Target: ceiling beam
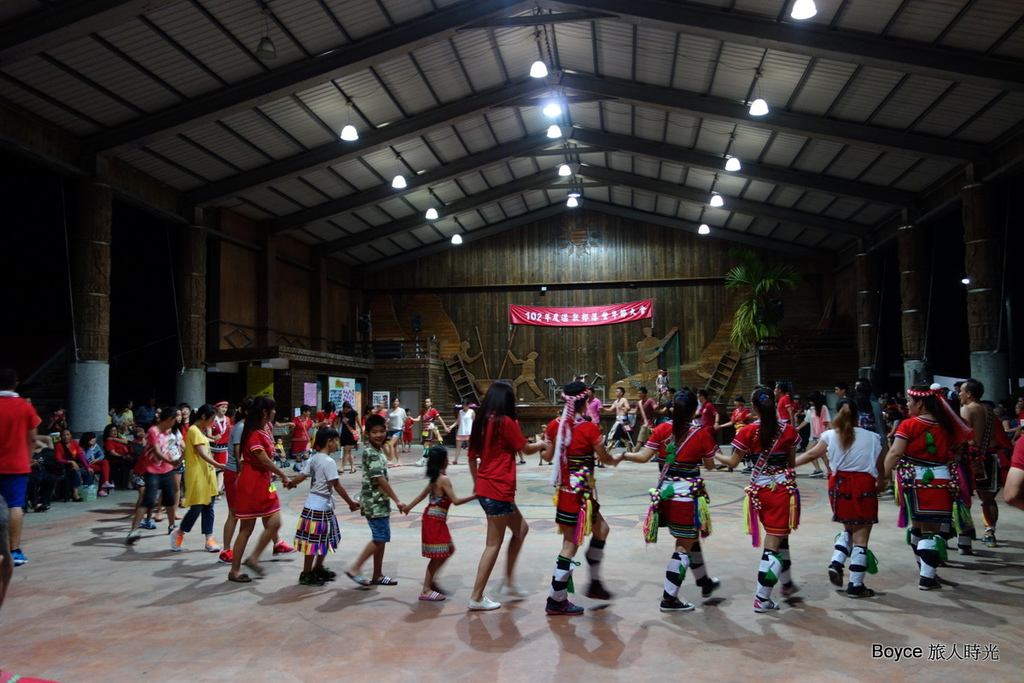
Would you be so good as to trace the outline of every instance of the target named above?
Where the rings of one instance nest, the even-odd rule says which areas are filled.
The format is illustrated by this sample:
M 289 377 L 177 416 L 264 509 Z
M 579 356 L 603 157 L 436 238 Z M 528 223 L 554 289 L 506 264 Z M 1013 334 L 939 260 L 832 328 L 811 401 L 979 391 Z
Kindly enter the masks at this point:
M 562 213 L 568 210 L 564 204 L 558 203 L 484 227 L 461 233 L 464 244 L 512 230 Z M 411 261 L 458 247 L 453 246 L 449 240 L 442 239 L 432 244 L 415 249 L 405 251 L 398 255 L 376 261 L 363 268 L 363 272 L 368 274 L 378 272 Z
M 357 141 L 349 142 L 339 140 L 195 189 L 185 194 L 185 200 L 193 205 L 201 205 L 248 190 L 295 177 L 312 170 L 338 164 L 387 148 L 407 139 L 423 135 L 437 128 L 452 125 L 458 121 L 476 115 L 508 99 L 548 89 L 546 84 L 535 79 L 529 78 L 471 97 L 462 99 L 412 117 L 363 133 Z
M 0 26 L 0 67 L 4 67 L 54 47 L 67 44 L 95 32 L 105 31 L 131 20 L 141 14 L 150 12 L 179 0 L 78 0 L 74 2 L 67 2 L 17 18 Z
M 882 149 L 914 153 L 927 158 L 942 157 L 981 163 L 985 154 L 979 146 L 922 135 L 783 111 L 776 109 L 764 117 L 751 117 L 745 105 L 723 98 L 705 96 L 697 93 L 572 72 L 562 72 L 560 85 L 573 90 L 613 96 L 624 101 L 671 110 L 691 112 L 707 117 L 753 127 Z
M 814 57 L 829 61 L 846 61 L 867 66 L 1010 91 L 1024 92 L 1024 61 L 983 55 L 976 52 L 927 46 L 853 31 L 832 29 L 821 23 L 781 21 L 765 16 L 729 11 L 687 2 L 683 8 L 676 0 L 570 0 L 566 2 L 546 2 L 544 6 L 569 11 L 578 6 L 591 11 L 602 11 L 635 17 L 638 23 L 666 30 L 715 38 L 722 41 Z
M 488 28 L 517 27 L 599 20 L 606 19 L 619 19 L 617 15 L 600 12 L 586 11 L 567 11 L 567 12 L 547 14 L 537 14 L 509 17 L 495 17 L 478 21 L 464 27 L 459 30 L 466 30 Z
M 278 234 L 324 218 L 352 212 L 364 207 L 391 199 L 424 187 L 438 184 L 459 176 L 500 163 L 510 157 L 527 150 L 551 144 L 552 140 L 543 133 L 538 133 L 519 140 L 492 148 L 448 163 L 419 174 L 410 176 L 404 190 L 396 190 L 386 183 L 283 216 L 266 223 L 270 234 Z
M 500 201 L 508 197 L 520 194 L 533 188 L 553 182 L 558 178 L 556 169 L 551 169 L 518 179 L 460 199 L 438 208 L 440 219 L 475 210 L 483 206 Z M 416 228 L 428 223 L 421 215 L 415 215 L 368 229 L 354 235 L 325 243 L 319 251 L 328 254 L 376 241 L 380 239 Z
M 429 45 L 447 40 L 462 26 L 497 13 L 528 6 L 525 1 L 509 5 L 508 0 L 467 0 L 355 42 L 238 82 L 226 87 L 91 137 L 84 143 L 85 153 L 94 154 L 131 143 L 137 145 L 146 143 L 158 136 L 179 132 L 185 128 L 228 116 L 232 113 L 303 91 L 331 80 L 336 80 Z
M 693 233 L 697 233 L 699 225 L 692 222 L 617 205 L 587 199 L 584 205 L 584 209 L 610 215 L 653 224 Z M 726 228 L 716 227 L 710 236 L 701 236 L 701 239 L 720 239 L 796 255 L 820 258 L 823 252 L 809 247 L 804 247 L 788 242 L 746 233 Z
M 867 236 L 869 228 L 845 221 L 771 205 L 764 203 L 722 195 L 726 205 L 720 209 L 750 216 L 767 218 L 795 225 L 848 235 L 859 238 Z M 710 196 L 707 192 L 656 179 L 601 167 L 582 165 L 578 174 L 583 177 L 647 191 L 706 206 Z
M 571 140 L 597 146 L 614 147 L 623 152 L 676 162 L 689 167 L 695 167 L 721 173 L 725 176 L 735 176 L 776 184 L 792 186 L 833 195 L 855 198 L 870 202 L 903 207 L 913 206 L 915 202 L 913 193 L 818 174 L 794 171 L 742 160 L 742 170 L 735 172 L 724 171 L 724 160 L 721 156 L 700 152 L 683 147 L 619 134 L 607 133 L 581 128 L 573 128 Z
M 602 147 L 598 146 L 580 147 L 573 146 L 568 148 L 564 147 L 552 149 L 542 149 L 529 151 L 519 155 L 523 157 L 534 157 L 567 156 L 584 154 L 614 152 L 619 150 L 615 147 Z

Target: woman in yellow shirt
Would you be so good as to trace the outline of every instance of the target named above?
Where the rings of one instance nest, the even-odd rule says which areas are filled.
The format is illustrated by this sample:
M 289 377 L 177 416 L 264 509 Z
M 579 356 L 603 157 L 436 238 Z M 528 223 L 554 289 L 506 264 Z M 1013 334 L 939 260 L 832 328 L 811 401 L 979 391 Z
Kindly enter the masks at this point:
M 213 459 L 210 453 L 209 440 L 204 431 L 212 424 L 216 411 L 212 406 L 205 404 L 194 413 L 196 419 L 188 429 L 185 440 L 185 496 L 184 505 L 189 508 L 178 530 L 171 535 L 170 546 L 171 551 L 181 551 L 185 536 L 192 528 L 197 518 L 201 517 L 201 529 L 206 538 L 205 551 L 218 554 L 221 549 L 213 538 L 214 520 L 214 502 L 219 492 L 217 484 L 216 470 L 226 467 Z

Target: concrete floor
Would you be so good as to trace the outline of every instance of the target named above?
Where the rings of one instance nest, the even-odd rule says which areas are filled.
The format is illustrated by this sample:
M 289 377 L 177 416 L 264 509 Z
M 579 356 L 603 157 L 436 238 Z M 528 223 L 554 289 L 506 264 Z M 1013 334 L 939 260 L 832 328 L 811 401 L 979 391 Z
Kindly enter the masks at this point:
M 457 549 L 438 582 L 454 594 L 439 604 L 417 600 L 425 561 L 420 555 L 419 516 L 395 517 L 384 569 L 401 584 L 362 590 L 340 573 L 370 536 L 359 515 L 339 512 L 343 536 L 340 552 L 326 563 L 342 576 L 323 588 L 297 586 L 302 557 L 294 555 L 266 563 L 267 578 L 245 585 L 226 582 L 227 568 L 202 550 L 198 529 L 187 538 L 184 553 L 171 553 L 163 531 L 148 531 L 134 548 L 122 545 L 135 493 L 120 491 L 89 504 L 56 504 L 48 514 L 27 514 L 23 547 L 31 562 L 17 569 L 0 621 L 0 669 L 65 682 L 138 679 L 153 681 L 318 681 L 343 679 L 385 681 L 467 681 L 666 680 L 678 673 L 713 681 L 754 681 L 768 674 L 799 681 L 948 680 L 1019 681 L 1024 644 L 1024 515 L 1003 505 L 999 549 L 978 548 L 976 557 L 953 557 L 940 574 L 946 586 L 929 594 L 916 589 L 916 568 L 890 498 L 883 499 L 882 520 L 871 543 L 881 570 L 866 582 L 880 594 L 874 599 L 854 601 L 838 595 L 825 574 L 837 525 L 831 524 L 825 481 L 799 477 L 804 502 L 802 527 L 792 535 L 795 580 L 803 590 L 777 613 L 757 615 L 751 611 L 758 553 L 741 530 L 743 474 L 709 473 L 715 533 L 705 542 L 705 562 L 723 584 L 713 600 L 702 602 L 689 576 L 681 596 L 699 604 L 695 612 L 666 614 L 657 611 L 670 540 L 645 548 L 640 531 L 655 466 L 628 464 L 599 472 L 600 500 L 612 528 L 603 572 L 616 600 L 602 604 L 580 596 L 575 601 L 589 609 L 583 618 L 548 617 L 543 610 L 551 569 L 561 543 L 554 529 L 547 468 L 537 467 L 535 455 L 520 469 L 519 504 L 532 526 L 520 560 L 518 583 L 533 592 L 522 601 L 499 597 L 500 570 L 493 575 L 489 595 L 505 604 L 495 612 L 467 612 L 466 604 L 484 539 L 484 520 L 476 502 L 452 510 L 450 524 Z M 392 471 L 392 483 L 405 501 L 421 491 L 423 470 L 408 465 Z M 283 492 L 285 538 L 290 541 L 307 488 Z M 921 654 L 897 661 L 872 657 L 873 644 L 891 648 L 921 648 Z M 465 464 L 449 468 L 456 494 L 467 495 L 472 485 Z M 358 491 L 359 474 L 341 476 L 349 491 Z M 577 569 L 577 584 L 586 585 L 586 563 Z M 218 533 L 225 509 L 218 504 Z

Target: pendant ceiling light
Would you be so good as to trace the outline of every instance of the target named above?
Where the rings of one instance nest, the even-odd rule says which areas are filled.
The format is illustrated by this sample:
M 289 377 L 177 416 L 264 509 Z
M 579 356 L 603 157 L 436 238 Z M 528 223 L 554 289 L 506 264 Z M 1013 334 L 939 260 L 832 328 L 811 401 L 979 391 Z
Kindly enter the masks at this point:
M 565 205 L 569 208 L 577 208 L 579 205 L 579 199 L 575 196 L 569 196 Z
M 712 207 L 718 208 L 724 206 L 724 201 L 721 195 L 713 193 L 708 204 Z
M 725 171 L 735 172 L 740 171 L 742 167 L 740 160 L 736 157 L 729 157 L 725 165 Z
M 769 114 L 769 108 L 767 102 L 761 96 L 760 82 L 763 75 L 759 70 L 755 77 L 755 89 L 758 96 L 750 105 L 749 110 L 749 114 L 752 116 L 763 116 Z
M 561 177 L 567 177 L 572 175 L 572 170 L 568 164 L 562 163 L 558 168 L 558 175 Z
M 403 189 L 407 187 L 407 184 L 406 180 L 400 171 L 400 167 L 401 161 L 400 156 L 396 156 L 396 166 L 395 175 L 392 181 L 391 186 L 396 189 Z
M 426 210 L 425 217 L 428 220 L 435 220 L 439 217 L 437 210 L 433 207 L 431 207 Z
M 705 235 L 710 234 L 710 226 L 705 223 L 701 223 L 698 229 L 698 234 Z
M 351 101 L 346 102 L 347 114 L 347 121 L 340 134 L 340 138 L 345 141 L 354 141 L 358 140 L 358 132 L 354 125 L 351 122 L 351 114 L 353 105 Z
M 562 132 L 561 127 L 556 124 L 552 124 L 547 131 L 547 137 L 553 139 L 562 137 Z
M 534 78 L 545 78 L 548 74 L 548 69 L 545 63 L 541 60 L 537 60 L 531 65 L 530 72 L 530 76 Z
M 451 238 L 451 243 L 455 245 L 460 245 L 463 243 L 463 239 L 460 233 L 455 233 Z
M 542 113 L 546 116 L 553 118 L 562 115 L 562 108 L 560 104 L 556 102 L 551 102 L 542 107 Z
M 817 9 L 814 0 L 795 0 L 791 10 L 791 18 L 798 20 L 804 20 L 814 17 L 817 13 Z
M 263 9 L 264 27 L 263 35 L 259 42 L 254 55 L 261 60 L 271 60 L 275 59 L 277 55 L 275 46 L 272 40 L 269 36 L 269 9 Z

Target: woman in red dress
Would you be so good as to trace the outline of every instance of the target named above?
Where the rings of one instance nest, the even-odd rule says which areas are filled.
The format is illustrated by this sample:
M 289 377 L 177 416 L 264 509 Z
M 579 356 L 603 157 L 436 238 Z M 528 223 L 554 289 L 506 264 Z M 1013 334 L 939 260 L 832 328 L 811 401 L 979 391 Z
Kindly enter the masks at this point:
M 585 609 L 568 601 L 569 586 L 572 581 L 573 558 L 588 534 L 592 536 L 586 555 L 591 581 L 584 594 L 589 598 L 607 600 L 612 597 L 602 584 L 600 570 L 606 542 L 610 529 L 600 512 L 595 483 L 595 468 L 598 461 L 608 465 L 617 465 L 620 459 L 609 454 L 604 445 L 604 437 L 597 423 L 585 419 L 590 395 L 583 381 L 574 381 L 564 387 L 562 397 L 565 403 L 562 416 L 549 423 L 545 432 L 545 449 L 541 456 L 544 461 L 553 462 L 551 482 L 556 488 L 556 522 L 563 537 L 561 551 L 556 560 L 546 607 L 546 614 L 573 616 L 583 614 Z
M 719 580 L 708 576 L 704 562 L 700 540 L 711 533 L 709 501 L 703 478 L 699 476 L 702 462 L 708 471 L 714 466 L 714 455 L 720 451 L 712 433 L 703 427 L 693 425 L 692 421 L 698 407 L 698 399 L 690 390 L 682 389 L 675 394 L 672 410 L 673 420 L 658 425 L 644 446 L 637 452 L 626 452 L 622 459 L 645 464 L 655 455 L 661 472 L 657 486 L 651 490 L 652 502 L 644 528 L 646 542 L 656 542 L 659 520 L 665 520 L 670 533 L 675 539 L 675 548 L 667 567 L 660 610 L 666 612 L 694 610 L 694 605 L 679 599 L 678 594 L 688 568 L 692 571 L 696 583 L 702 590 L 702 598 L 708 598 L 720 585 Z
M 241 572 L 242 558 L 248 541 L 258 518 L 264 519 L 264 529 L 252 554 L 244 561 L 244 565 L 260 578 L 264 573 L 257 561 L 263 550 L 272 542 L 280 527 L 280 502 L 272 481 L 273 474 L 287 487 L 289 476 L 273 463 L 275 449 L 272 427 L 276 413 L 276 403 L 272 398 L 260 396 L 255 398 L 246 416 L 244 430 L 242 434 L 238 465 L 239 469 L 235 487 L 235 516 L 238 521 L 238 534 L 234 543 L 231 569 L 228 578 L 232 582 L 248 583 L 253 579 L 247 574 Z
M 950 472 L 955 456 L 952 450 L 974 437 L 974 433 L 950 407 L 940 391 L 917 385 L 907 390 L 908 408 L 911 417 L 900 422 L 884 463 L 886 481 L 895 472 L 900 513 L 898 525 L 905 528 L 909 519 L 911 528 L 908 540 L 920 563 L 919 590 L 930 590 L 941 588 L 935 572 L 945 554 L 945 542 L 939 533 L 941 524 L 953 522 L 958 532 L 970 524 L 969 513 L 959 499 L 960 487 L 958 480 Z
M 799 524 L 800 500 L 794 472 L 796 447 L 799 437 L 793 426 L 780 420 L 772 390 L 760 385 L 752 393 L 752 408 L 759 420 L 741 429 L 733 441 L 733 452 L 731 456 L 717 455 L 717 459 L 731 467 L 736 467 L 748 452 L 754 462 L 750 485 L 746 488 L 745 513 L 747 532 L 751 534 L 754 546 L 760 545 L 760 529 L 763 525 L 765 534 L 758 576 L 758 586 L 754 600 L 754 612 L 761 613 L 779 610 L 779 606 L 771 600 L 772 588 L 781 580 L 783 597 L 789 597 L 799 590 L 790 577 L 791 563 L 788 536 Z

